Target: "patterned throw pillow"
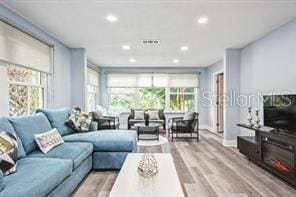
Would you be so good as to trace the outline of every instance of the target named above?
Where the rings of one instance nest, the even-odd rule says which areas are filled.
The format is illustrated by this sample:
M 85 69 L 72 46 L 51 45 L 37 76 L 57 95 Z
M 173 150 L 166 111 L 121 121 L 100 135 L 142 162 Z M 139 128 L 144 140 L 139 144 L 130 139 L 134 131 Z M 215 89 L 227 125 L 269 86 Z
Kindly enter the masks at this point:
M 17 150 L 18 146 L 17 143 L 17 139 L 16 135 L 8 132 L 2 131 L 0 133 L 0 168 L 3 173 L 4 176 L 14 173 L 16 170 Z
M 87 132 L 89 131 L 91 126 L 91 122 L 92 122 L 90 117 L 86 114 L 81 111 L 79 107 L 77 110 L 77 107 L 73 109 L 73 116 L 72 114 L 68 120 L 67 119 L 66 125 L 70 127 L 76 131 L 79 132 Z
M 149 118 L 151 120 L 159 120 L 160 119 L 159 116 L 159 111 L 157 110 L 148 110 Z
M 47 132 L 39 134 L 34 134 L 35 140 L 40 149 L 43 153 L 46 153 L 55 147 L 63 143 L 64 143 L 63 139 L 60 134 L 56 128 L 53 129 Z

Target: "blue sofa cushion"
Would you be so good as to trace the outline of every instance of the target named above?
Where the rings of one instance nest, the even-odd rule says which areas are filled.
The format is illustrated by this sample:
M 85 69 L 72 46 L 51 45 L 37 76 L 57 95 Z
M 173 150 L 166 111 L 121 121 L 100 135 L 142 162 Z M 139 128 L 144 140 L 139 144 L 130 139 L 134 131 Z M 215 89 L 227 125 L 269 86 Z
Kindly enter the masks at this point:
M 53 128 L 57 128 L 59 132 L 60 132 L 62 136 L 74 133 L 74 130 L 65 124 L 71 114 L 71 110 L 68 108 L 64 108 L 60 109 L 37 109 L 37 111 L 35 112 L 39 113 L 40 112 L 45 114 L 48 119 L 50 123 Z
M 89 142 L 93 144 L 95 153 L 96 152 L 129 152 L 134 151 L 134 150 L 137 146 L 137 135 L 135 131 L 129 130 L 99 130 L 101 131 L 96 131 L 84 133 L 79 133 L 68 135 L 63 137 L 64 141 L 73 142 Z
M 0 196 L 11 197 L 38 196 L 45 196 L 49 193 L 64 180 L 71 175 L 72 171 L 72 164 L 71 160 L 67 160 L 50 158 L 23 158 L 18 161 L 18 168 L 17 172 L 11 175 L 7 176 L 3 178 L 4 189 L 0 194 Z
M 16 133 L 14 129 L 10 123 L 7 118 L 3 117 L 0 117 L 0 131 L 5 131 L 15 134 L 17 137 L 18 148 L 17 155 L 17 159 L 19 159 L 25 157 L 26 155 L 23 145 L 20 139 Z
M 36 143 L 34 138 L 34 134 L 38 134 L 41 133 L 46 132 L 52 129 L 52 128 L 48 120 L 44 114 L 40 113 L 36 114 L 35 114 L 27 116 L 22 116 L 10 117 L 8 118 L 15 130 L 17 134 L 20 138 L 23 144 L 25 150 L 27 154 L 37 149 L 38 149 L 38 147 Z
M 76 170 L 84 160 L 91 155 L 92 155 L 93 150 L 93 146 L 91 143 L 79 142 L 66 142 L 56 147 L 47 153 L 45 154 L 43 153 L 39 150 L 33 151 L 32 153 L 28 154 L 28 157 L 50 158 L 70 159 L 73 163 L 73 169 Z

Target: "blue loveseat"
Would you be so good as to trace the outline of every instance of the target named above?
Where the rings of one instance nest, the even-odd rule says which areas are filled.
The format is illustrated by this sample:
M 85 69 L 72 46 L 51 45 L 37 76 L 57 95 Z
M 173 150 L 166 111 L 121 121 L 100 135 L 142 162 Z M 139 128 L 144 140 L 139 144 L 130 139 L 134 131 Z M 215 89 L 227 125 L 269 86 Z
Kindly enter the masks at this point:
M 15 133 L 18 137 L 18 152 L 17 171 L 13 174 L 4 177 L 0 170 L 0 197 L 21 197 L 28 196 L 32 197 L 51 196 L 59 196 L 57 197 L 69 196 L 78 185 L 90 171 L 92 169 L 98 170 L 115 169 L 120 169 L 128 153 L 136 152 L 137 146 L 137 136 L 134 131 L 120 130 L 108 130 L 94 131 L 86 133 L 76 133 L 70 128 L 64 125 L 70 114 L 70 110 L 66 108 L 57 110 L 50 110 L 38 109 L 37 113 L 29 116 L 9 117 L 0 117 L 0 130 Z M 61 144 L 45 154 L 40 151 L 34 140 L 34 134 L 41 133 L 52 129 L 57 128 L 63 137 L 65 143 Z

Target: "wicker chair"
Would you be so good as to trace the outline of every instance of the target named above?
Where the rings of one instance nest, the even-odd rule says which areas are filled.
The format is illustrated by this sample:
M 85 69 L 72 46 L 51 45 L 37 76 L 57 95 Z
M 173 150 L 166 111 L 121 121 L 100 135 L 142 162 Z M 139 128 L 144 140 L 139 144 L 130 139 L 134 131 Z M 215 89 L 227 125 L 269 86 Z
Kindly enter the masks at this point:
M 171 118 L 168 120 L 170 125 L 169 128 L 169 134 L 171 134 L 172 140 L 173 143 L 174 139 L 174 138 L 191 139 L 197 139 L 197 143 L 199 140 L 199 119 L 198 121 L 199 114 L 195 112 L 188 112 L 188 113 L 183 116 L 185 117 L 177 117 Z M 189 136 L 186 136 L 186 134 L 189 134 Z

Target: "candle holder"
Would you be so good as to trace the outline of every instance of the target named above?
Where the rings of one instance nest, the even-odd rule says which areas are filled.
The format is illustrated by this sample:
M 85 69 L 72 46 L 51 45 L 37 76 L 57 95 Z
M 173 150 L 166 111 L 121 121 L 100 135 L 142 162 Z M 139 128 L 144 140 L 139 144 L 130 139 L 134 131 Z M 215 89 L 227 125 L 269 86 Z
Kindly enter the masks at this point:
M 249 106 L 248 109 L 248 114 L 247 119 L 248 121 L 247 126 L 253 127 L 251 126 L 253 126 L 252 121 L 252 107 Z
M 148 126 L 149 124 L 149 115 L 146 111 L 145 113 L 145 117 L 144 115 L 145 119 L 145 125 Z
M 259 129 L 261 127 L 259 123 L 260 123 L 259 112 L 261 111 L 259 109 L 255 111 L 256 115 L 254 128 Z

